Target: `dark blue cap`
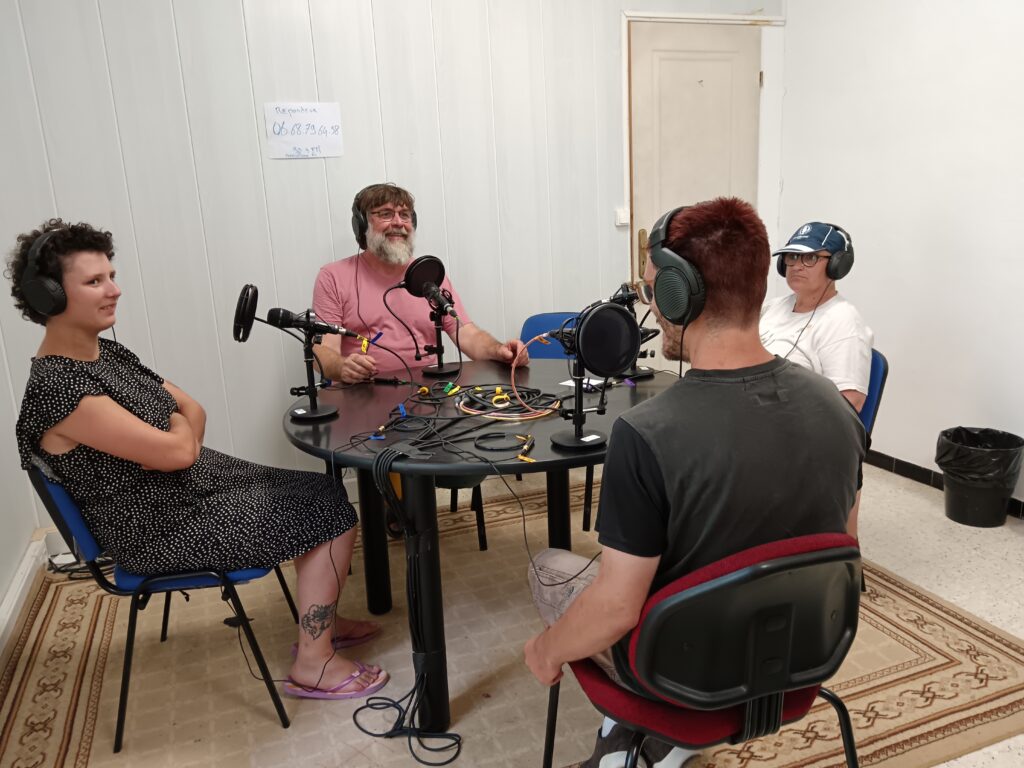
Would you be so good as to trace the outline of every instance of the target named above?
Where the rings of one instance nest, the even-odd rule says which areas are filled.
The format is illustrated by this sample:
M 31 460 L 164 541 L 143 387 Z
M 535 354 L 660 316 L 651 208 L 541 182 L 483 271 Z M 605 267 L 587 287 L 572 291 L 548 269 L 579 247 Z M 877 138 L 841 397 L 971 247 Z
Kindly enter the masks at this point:
M 831 255 L 841 251 L 850 250 L 850 245 L 846 233 L 838 227 L 827 223 L 817 222 L 811 222 L 802 226 L 794 233 L 785 246 L 777 250 L 773 255 L 785 253 L 799 253 L 825 251 Z

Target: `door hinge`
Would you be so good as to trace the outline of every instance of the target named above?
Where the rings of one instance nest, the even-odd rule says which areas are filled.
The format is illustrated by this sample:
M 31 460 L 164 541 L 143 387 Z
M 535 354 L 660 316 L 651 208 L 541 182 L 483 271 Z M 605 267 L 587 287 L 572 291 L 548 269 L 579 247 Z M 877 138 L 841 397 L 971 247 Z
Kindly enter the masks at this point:
M 759 75 L 759 87 L 763 88 L 764 82 L 764 72 L 760 70 Z

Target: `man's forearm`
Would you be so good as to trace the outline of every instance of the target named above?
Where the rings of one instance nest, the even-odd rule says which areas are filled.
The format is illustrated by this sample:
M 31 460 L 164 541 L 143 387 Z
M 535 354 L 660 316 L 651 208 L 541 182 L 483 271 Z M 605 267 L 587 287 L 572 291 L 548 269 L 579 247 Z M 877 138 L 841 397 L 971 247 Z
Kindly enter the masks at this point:
M 324 377 L 333 381 L 339 381 L 342 379 L 341 368 L 344 358 L 339 352 L 322 344 L 318 345 L 314 345 L 313 350 L 315 356 L 314 360 L 319 362 L 318 368 Z
M 459 343 L 463 353 L 475 360 L 486 360 L 495 358 L 497 350 L 501 345 L 499 341 L 486 331 L 473 324 L 469 324 L 462 327 L 459 332 Z

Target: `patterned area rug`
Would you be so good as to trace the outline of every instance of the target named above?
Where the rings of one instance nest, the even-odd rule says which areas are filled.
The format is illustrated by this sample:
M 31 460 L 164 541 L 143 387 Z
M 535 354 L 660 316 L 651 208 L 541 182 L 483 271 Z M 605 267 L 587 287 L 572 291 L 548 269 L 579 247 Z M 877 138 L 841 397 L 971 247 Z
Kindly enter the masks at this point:
M 195 751 L 202 739 L 236 751 L 218 765 L 414 765 L 403 744 L 384 748 L 348 728 L 349 712 L 340 704 L 286 701 L 295 723 L 287 732 L 275 726 L 263 686 L 248 678 L 233 636 L 210 632 L 226 611 L 211 589 L 195 593 L 189 607 L 180 602 L 172 615 L 172 637 L 165 648 L 158 643 L 159 608 L 142 614 L 125 750 L 119 757 L 110 754 L 127 605 L 88 582 L 45 576 L 31 602 L 0 682 L 0 766 L 16 768 L 101 765 L 211 764 Z M 894 768 L 924 768 L 1024 731 L 1024 643 L 866 562 L 868 592 L 863 596 L 860 631 L 852 652 L 831 687 L 845 700 L 853 718 L 861 765 Z M 545 696 L 518 661 L 522 639 L 531 633 L 529 597 L 522 585 L 522 509 L 513 499 L 486 500 L 490 552 L 476 553 L 473 514 L 467 510 L 441 516 L 454 719 L 468 744 L 457 765 L 539 764 Z M 710 749 L 686 768 L 823 768 L 843 765 L 840 736 L 831 708 L 821 703 L 804 719 L 770 738 Z M 257 635 L 278 671 L 287 663 L 286 648 L 294 634 L 273 578 L 251 584 L 243 598 L 257 620 Z M 575 704 L 579 715 L 573 726 L 571 689 L 564 685 L 559 734 L 561 765 L 591 744 L 596 717 L 581 700 Z M 396 694 L 402 689 L 397 659 L 404 659 L 400 543 L 391 549 L 396 605 L 387 627 L 390 639 L 373 648 L 394 673 Z M 294 749 L 320 728 L 327 738 L 353 745 L 345 760 L 305 762 Z M 543 542 L 545 494 L 541 491 L 521 495 L 531 542 Z M 237 699 L 247 710 L 234 721 L 236 733 L 204 730 L 186 719 L 211 720 Z M 487 647 L 485 659 L 468 654 L 488 631 L 510 647 Z M 189 666 L 198 655 L 221 673 L 216 685 Z M 473 586 L 490 578 L 485 604 L 471 600 Z M 580 536 L 578 521 L 573 525 L 579 551 L 593 550 L 592 536 Z M 358 609 L 359 564 L 346 591 Z M 508 723 L 511 742 L 488 743 Z M 577 510 L 583 493 L 574 487 L 573 500 Z M 520 758 L 511 754 L 509 743 L 519 744 Z M 244 744 L 231 742 L 249 728 Z M 487 712 L 500 715 L 487 726 Z M 163 693 L 147 686 L 166 685 Z M 490 679 L 504 673 L 499 685 Z

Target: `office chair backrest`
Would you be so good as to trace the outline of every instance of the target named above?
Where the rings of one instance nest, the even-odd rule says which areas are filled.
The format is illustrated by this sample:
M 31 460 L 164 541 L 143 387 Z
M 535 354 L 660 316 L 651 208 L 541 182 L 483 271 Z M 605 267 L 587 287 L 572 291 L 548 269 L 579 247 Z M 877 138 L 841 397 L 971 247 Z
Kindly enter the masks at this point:
M 867 433 L 870 437 L 874 425 L 887 378 L 889 365 L 885 356 L 877 350 L 872 349 L 868 391 L 864 404 L 860 412 L 860 417 Z
M 79 508 L 62 486 L 48 478 L 39 469 L 30 469 L 29 474 L 33 486 L 71 551 L 78 551 L 84 561 L 93 561 L 102 554 L 102 550 L 90 532 Z
M 822 534 L 788 539 L 748 549 L 693 572 L 663 588 L 649 598 L 630 641 L 630 670 L 644 689 L 669 703 L 702 709 L 717 709 L 750 702 L 754 699 L 819 684 L 833 675 L 845 657 L 856 634 L 861 583 L 860 556 L 856 540 L 844 534 Z
M 525 320 L 521 331 L 520 338 L 523 342 L 527 342 L 536 336 L 545 332 L 558 329 L 567 320 L 575 317 L 580 313 L 572 312 L 550 312 L 533 315 Z M 556 341 L 550 339 L 551 343 L 546 345 L 540 342 L 531 345 L 528 351 L 531 358 L 538 359 L 563 359 L 567 357 L 564 348 Z

